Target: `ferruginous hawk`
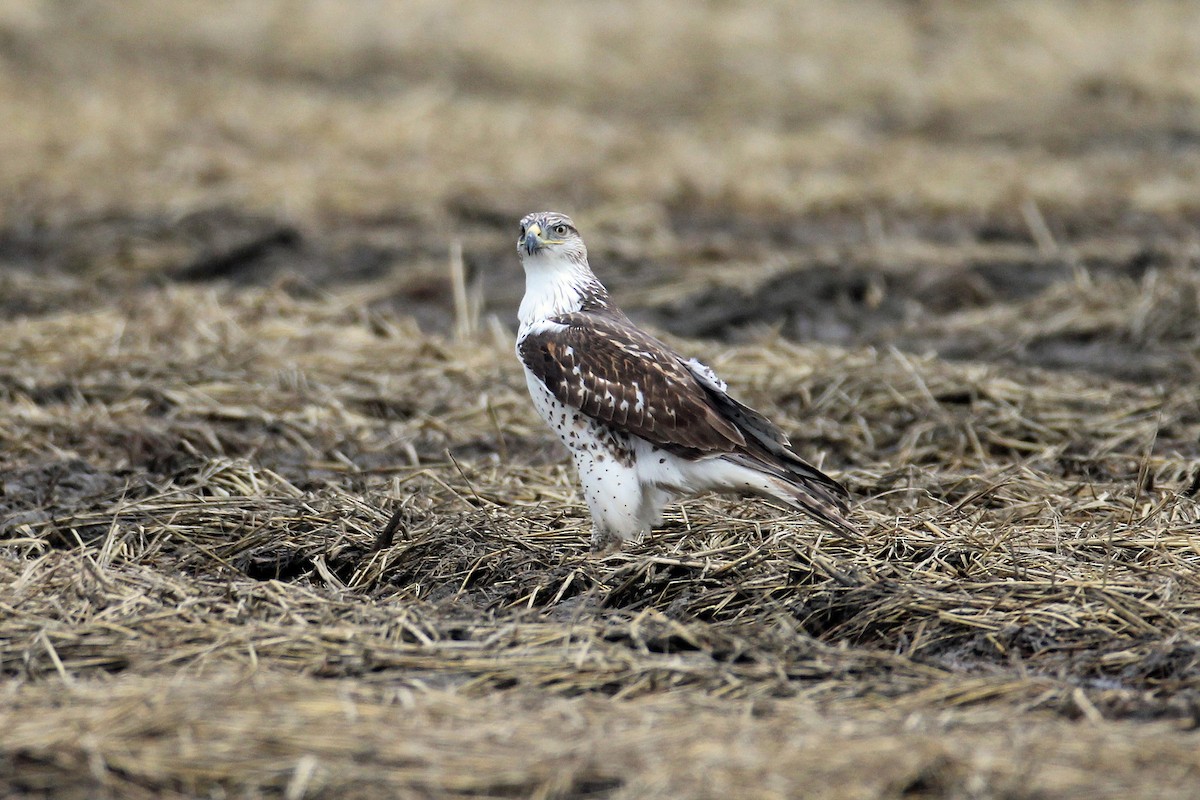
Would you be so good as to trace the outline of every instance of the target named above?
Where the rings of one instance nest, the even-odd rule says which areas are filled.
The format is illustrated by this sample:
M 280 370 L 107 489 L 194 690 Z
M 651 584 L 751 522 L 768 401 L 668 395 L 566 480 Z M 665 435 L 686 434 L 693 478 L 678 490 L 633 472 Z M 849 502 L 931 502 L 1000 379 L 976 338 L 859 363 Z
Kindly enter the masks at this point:
M 768 496 L 805 512 L 836 533 L 853 534 L 853 526 L 846 520 L 848 492 L 841 485 L 796 455 L 786 435 L 764 416 L 729 396 L 726 384 L 696 359 L 685 359 L 662 342 L 635 326 L 616 306 L 589 267 L 586 248 L 571 218 L 556 212 L 536 212 L 521 219 L 518 252 L 526 277 L 526 290 L 520 306 L 517 351 L 535 407 L 573 456 L 593 522 L 592 550 L 605 553 L 661 524 L 663 507 L 682 496 L 706 491 L 747 492 Z

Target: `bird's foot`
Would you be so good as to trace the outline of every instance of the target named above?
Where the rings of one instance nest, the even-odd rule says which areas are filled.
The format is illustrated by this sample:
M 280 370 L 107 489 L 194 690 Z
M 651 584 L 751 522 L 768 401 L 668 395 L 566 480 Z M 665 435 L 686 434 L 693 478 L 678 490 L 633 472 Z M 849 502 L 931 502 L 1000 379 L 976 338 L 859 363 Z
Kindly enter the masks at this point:
M 610 531 L 594 529 L 590 541 L 590 550 L 591 554 L 597 557 L 601 557 L 611 555 L 619 551 L 624 543 L 624 539 L 619 535 Z

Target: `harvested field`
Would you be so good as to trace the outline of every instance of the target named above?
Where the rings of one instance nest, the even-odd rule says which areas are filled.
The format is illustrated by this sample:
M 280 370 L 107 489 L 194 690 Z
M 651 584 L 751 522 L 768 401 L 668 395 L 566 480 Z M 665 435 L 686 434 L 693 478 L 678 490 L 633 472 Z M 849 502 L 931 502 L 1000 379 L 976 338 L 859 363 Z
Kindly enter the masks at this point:
M 0 153 L 0 463 L 0 795 L 8 797 L 435 797 L 1194 798 L 1200 794 L 1200 11 L 1191 3 L 973 3 L 559 4 L 258 2 L 78 4 L 15 0 L 0 7 Z M 588 556 L 589 521 L 567 461 L 533 412 L 511 345 L 522 276 L 513 251 L 516 219 L 536 208 L 561 208 L 579 221 L 597 271 L 630 314 L 705 361 L 854 493 L 863 539 L 847 542 L 760 500 L 698 497 L 675 508 L 656 535 L 604 560 Z

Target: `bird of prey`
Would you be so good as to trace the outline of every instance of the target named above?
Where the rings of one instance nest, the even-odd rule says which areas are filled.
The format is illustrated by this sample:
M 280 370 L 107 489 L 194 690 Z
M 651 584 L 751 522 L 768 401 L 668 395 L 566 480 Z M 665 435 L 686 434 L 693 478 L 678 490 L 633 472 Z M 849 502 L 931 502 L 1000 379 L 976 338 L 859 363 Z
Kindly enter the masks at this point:
M 573 456 L 593 523 L 592 550 L 609 553 L 661 523 L 664 506 L 683 496 L 708 491 L 752 493 L 773 498 L 808 514 L 835 532 L 853 536 L 854 528 L 846 519 L 848 494 L 844 487 L 796 455 L 786 435 L 766 417 L 734 399 L 712 370 L 694 359 L 687 359 L 639 328 L 617 307 L 590 268 L 584 243 L 570 217 L 557 212 L 534 212 L 521 219 L 517 251 L 526 276 L 526 289 L 520 307 L 516 348 L 535 407 Z

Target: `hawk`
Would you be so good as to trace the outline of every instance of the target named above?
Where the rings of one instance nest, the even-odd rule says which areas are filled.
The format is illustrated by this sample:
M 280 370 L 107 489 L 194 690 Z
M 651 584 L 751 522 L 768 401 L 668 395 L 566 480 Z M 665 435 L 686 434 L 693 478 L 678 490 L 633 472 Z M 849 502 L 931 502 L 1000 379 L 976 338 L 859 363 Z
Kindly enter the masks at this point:
M 572 220 L 559 212 L 535 212 L 521 219 L 517 251 L 526 276 L 526 290 L 520 305 L 516 349 L 535 408 L 572 455 L 593 521 L 592 550 L 609 553 L 661 523 L 664 506 L 683 496 L 710 491 L 760 494 L 802 511 L 835 532 L 852 536 L 854 528 L 846 519 L 848 494 L 842 485 L 802 459 L 781 430 L 766 417 L 731 397 L 724 382 L 705 364 L 684 357 L 637 326 L 612 303 L 609 294 L 590 269 L 585 245 Z

